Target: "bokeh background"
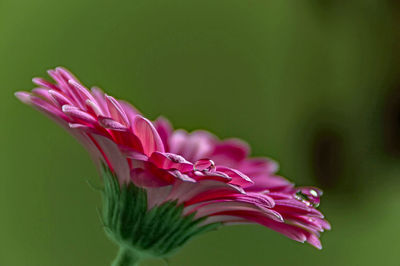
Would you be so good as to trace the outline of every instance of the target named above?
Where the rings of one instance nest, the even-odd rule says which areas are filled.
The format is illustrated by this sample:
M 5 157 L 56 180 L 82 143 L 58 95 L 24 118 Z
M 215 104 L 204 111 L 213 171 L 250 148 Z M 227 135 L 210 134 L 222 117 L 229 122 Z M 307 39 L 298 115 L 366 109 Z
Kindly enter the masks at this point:
M 207 129 L 222 137 L 240 137 L 250 142 L 254 156 L 266 155 L 281 162 L 280 173 L 301 185 L 314 184 L 325 190 L 321 207 L 334 229 L 322 235 L 324 249 L 319 251 L 307 245 L 297 243 L 261 226 L 245 226 L 227 227 L 194 239 L 169 261 L 170 266 L 308 265 L 399 265 L 400 233 L 400 61 L 399 44 L 400 8 L 398 1 L 378 0 L 135 0 L 128 1 L 82 0 L 57 1 L 44 0 L 0 0 L 0 31 L 1 155 L 0 198 L 0 266 L 33 266 L 108 265 L 118 250 L 104 235 L 96 211 L 100 204 L 100 195 L 89 187 L 85 181 L 99 182 L 95 168 L 84 150 L 76 141 L 50 120 L 16 100 L 12 92 L 33 88 L 30 77 L 45 76 L 46 69 L 61 65 L 71 69 L 87 86 L 98 85 L 110 94 L 133 102 L 144 114 L 153 119 L 160 115 L 168 117 L 176 127 L 192 130 L 199 128 Z M 164 265 L 162 261 L 153 260 L 142 264 L 150 266 Z

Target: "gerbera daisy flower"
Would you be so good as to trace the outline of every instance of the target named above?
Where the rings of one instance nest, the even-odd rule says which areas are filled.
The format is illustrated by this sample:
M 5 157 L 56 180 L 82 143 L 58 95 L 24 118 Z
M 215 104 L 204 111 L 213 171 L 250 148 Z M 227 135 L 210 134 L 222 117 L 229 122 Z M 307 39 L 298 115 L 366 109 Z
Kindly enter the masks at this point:
M 248 144 L 238 139 L 220 140 L 208 131 L 196 131 L 189 133 L 183 130 L 174 130 L 168 121 L 162 117 L 152 122 L 144 117 L 140 112 L 127 102 L 113 98 L 97 88 L 87 89 L 66 69 L 60 67 L 47 72 L 55 82 L 50 82 L 39 77 L 32 80 L 38 87 L 29 92 L 16 92 L 18 99 L 42 111 L 61 125 L 84 145 L 91 155 L 102 175 L 104 184 L 102 221 L 109 237 L 120 246 L 120 252 L 113 265 L 134 265 L 143 257 L 167 257 L 194 236 L 221 226 L 239 223 L 260 224 L 299 242 L 307 242 L 317 248 L 321 248 L 319 237 L 321 232 L 331 227 L 318 208 L 322 191 L 314 187 L 296 187 L 286 179 L 276 174 L 278 167 L 277 163 L 267 158 L 250 158 Z

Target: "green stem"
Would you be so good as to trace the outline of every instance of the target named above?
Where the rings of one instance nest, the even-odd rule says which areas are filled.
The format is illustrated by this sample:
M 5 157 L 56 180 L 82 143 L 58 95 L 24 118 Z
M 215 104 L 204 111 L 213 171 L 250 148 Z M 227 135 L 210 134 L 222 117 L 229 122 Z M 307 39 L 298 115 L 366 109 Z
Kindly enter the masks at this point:
M 137 266 L 139 265 L 140 257 L 136 252 L 131 249 L 129 249 L 124 247 L 120 247 L 118 254 L 115 260 L 113 261 L 112 266 Z

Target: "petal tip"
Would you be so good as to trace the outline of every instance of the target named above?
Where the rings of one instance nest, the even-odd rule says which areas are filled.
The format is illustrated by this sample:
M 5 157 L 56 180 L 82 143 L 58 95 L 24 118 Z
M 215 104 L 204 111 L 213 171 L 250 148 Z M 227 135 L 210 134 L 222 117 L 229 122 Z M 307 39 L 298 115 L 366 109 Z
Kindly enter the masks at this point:
M 31 102 L 31 97 L 30 93 L 22 91 L 18 91 L 14 93 L 15 97 L 21 101 L 22 102 L 26 104 L 30 104 Z

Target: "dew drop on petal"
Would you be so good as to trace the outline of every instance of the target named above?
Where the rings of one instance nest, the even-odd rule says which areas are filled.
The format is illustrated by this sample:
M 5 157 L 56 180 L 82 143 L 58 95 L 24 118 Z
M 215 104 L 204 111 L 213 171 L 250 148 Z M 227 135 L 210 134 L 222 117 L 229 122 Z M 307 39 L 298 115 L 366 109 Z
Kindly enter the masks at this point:
M 207 172 L 214 171 L 216 167 L 215 168 L 215 164 L 212 160 L 208 159 L 200 159 L 194 163 L 193 168 L 194 171 L 198 171 L 202 172 L 207 171 Z
M 320 203 L 320 196 L 322 195 L 322 191 L 312 188 L 302 188 L 297 191 L 294 197 L 298 200 L 303 202 L 304 203 L 309 206 L 318 207 Z
M 315 190 L 311 189 L 310 189 L 309 193 L 314 197 L 318 197 L 318 194 Z

